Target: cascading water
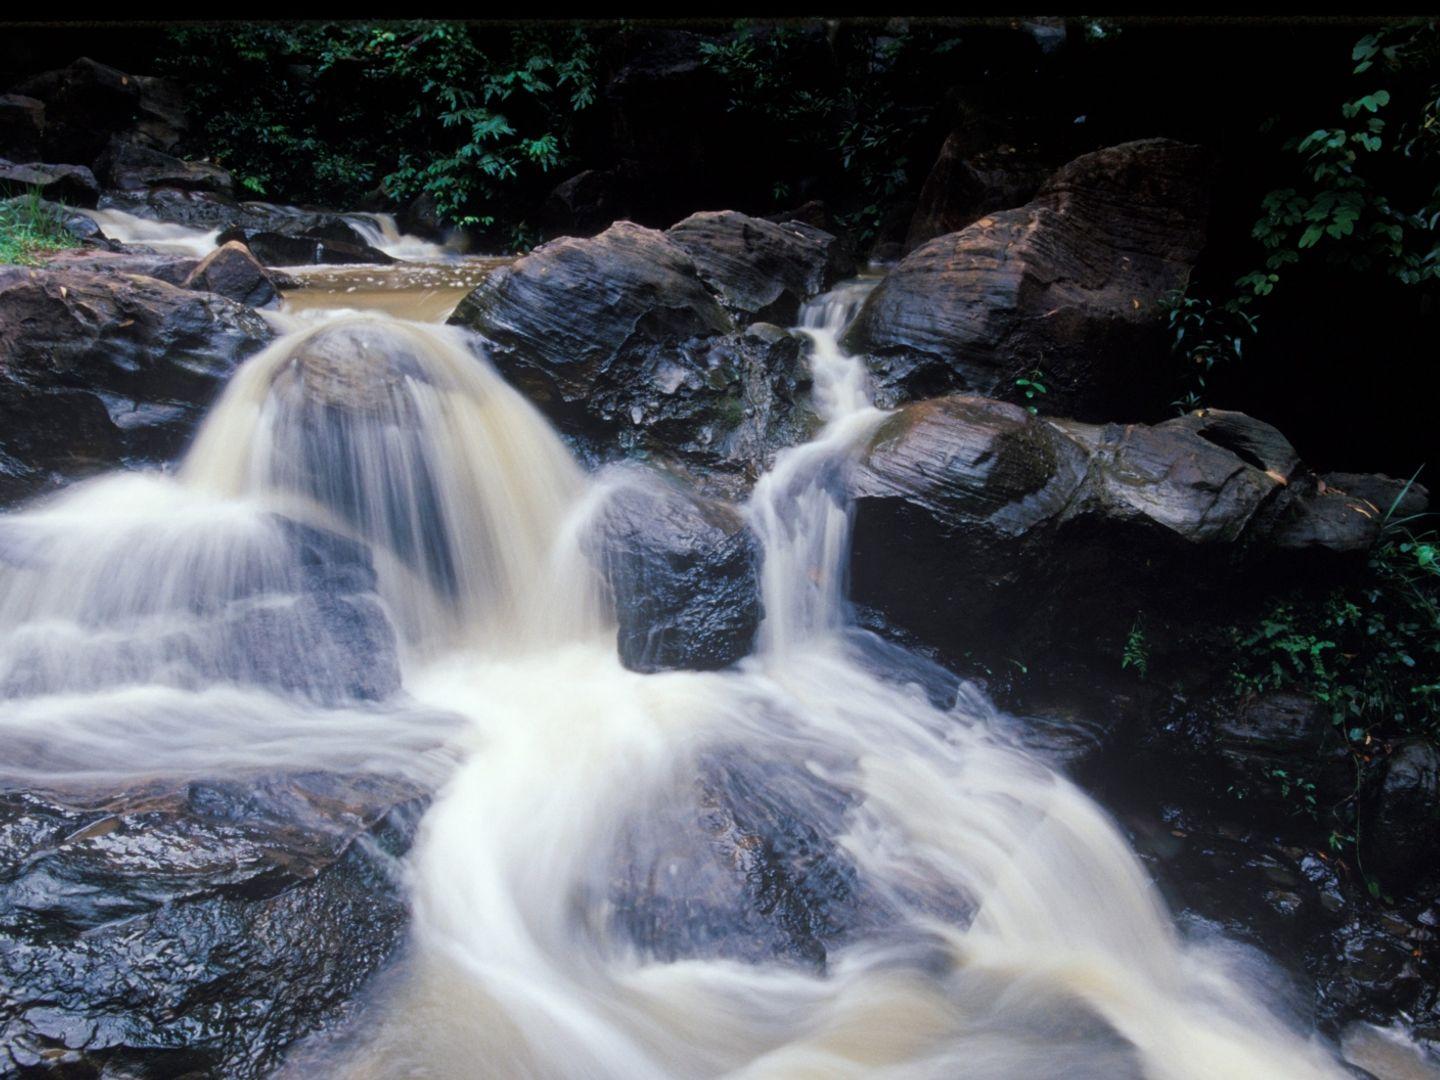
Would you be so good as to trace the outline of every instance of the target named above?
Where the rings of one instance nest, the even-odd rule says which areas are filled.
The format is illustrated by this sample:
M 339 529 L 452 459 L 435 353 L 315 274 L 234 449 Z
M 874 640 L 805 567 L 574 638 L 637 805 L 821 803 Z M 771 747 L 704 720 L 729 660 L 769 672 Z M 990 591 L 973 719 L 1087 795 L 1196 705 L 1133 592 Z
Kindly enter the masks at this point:
M 6 520 L 0 535 L 0 685 L 13 700 L 0 729 L 28 750 L 8 770 L 29 781 L 134 777 L 290 765 L 397 768 L 422 757 L 433 777 L 440 743 L 461 759 L 426 816 L 408 868 L 414 908 L 413 946 L 346 1037 L 299 1048 L 287 1069 L 293 1076 L 702 1077 L 1324 1077 L 1340 1075 L 1327 1049 L 1295 1033 L 1248 990 L 1255 958 L 1220 944 L 1183 944 L 1138 861 L 1102 811 L 1064 778 L 1002 741 L 981 694 L 964 685 L 952 704 L 908 674 L 922 666 L 846 625 L 843 581 L 850 513 L 843 480 L 854 449 L 881 414 L 868 403 L 863 367 L 835 344 L 857 294 L 824 297 L 805 311 L 822 429 L 813 442 L 783 452 L 747 507 L 763 546 L 764 621 L 757 653 L 732 672 L 642 675 L 622 669 L 582 541 L 597 494 L 538 415 L 450 330 L 378 317 L 340 317 L 290 333 L 239 371 L 176 476 L 119 476 L 88 483 Z M 402 705 L 355 703 L 301 621 L 279 647 L 315 656 L 315 671 L 276 685 L 226 659 L 251 646 L 232 629 L 254 613 L 303 608 L 309 576 L 338 559 L 349 594 L 389 612 L 404 639 Z M 777 873 L 811 898 L 801 906 L 768 890 Z M 219 716 L 208 728 L 181 718 Z
M 402 232 L 394 215 L 381 213 L 356 213 L 347 215 L 347 220 L 362 236 L 369 245 L 396 259 L 418 261 L 429 261 L 446 259 L 452 255 L 444 246 Z
M 184 256 L 203 257 L 215 249 L 219 229 L 204 230 L 169 222 L 158 221 L 112 208 L 80 211 L 96 222 L 107 237 L 120 243 L 147 246 L 161 252 Z

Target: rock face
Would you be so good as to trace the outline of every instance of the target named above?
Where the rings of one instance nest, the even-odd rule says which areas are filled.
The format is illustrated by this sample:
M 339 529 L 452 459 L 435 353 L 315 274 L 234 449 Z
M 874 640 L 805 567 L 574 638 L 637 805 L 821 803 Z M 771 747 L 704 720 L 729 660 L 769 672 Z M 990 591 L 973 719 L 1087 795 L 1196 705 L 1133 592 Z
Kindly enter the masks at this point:
M 713 490 L 734 495 L 768 466 L 777 448 L 803 440 L 816 423 L 808 402 L 809 375 L 801 341 L 773 324 L 757 323 L 737 334 L 734 325 L 769 307 L 792 308 L 810 288 L 822 288 L 834 272 L 829 235 L 803 225 L 776 225 L 735 214 L 699 215 L 666 234 L 621 221 L 594 239 L 563 238 L 545 245 L 491 276 L 458 306 L 450 321 L 470 327 L 487 340 L 494 364 L 593 459 L 619 452 L 635 456 L 664 457 L 696 472 Z M 744 264 L 752 255 L 763 266 L 786 261 L 786 282 L 769 291 Z M 736 314 L 734 320 L 706 287 L 707 279 Z M 681 241 L 708 260 L 706 272 Z
M 109 187 L 123 191 L 143 191 L 157 187 L 220 192 L 227 195 L 232 193 L 234 183 L 229 173 L 223 169 L 205 163 L 184 161 L 158 150 L 123 139 L 115 139 L 101 160 L 100 167 Z
M 16 94 L 0 94 L 0 156 L 21 161 L 35 161 L 41 159 L 45 122 L 45 112 L 44 103 L 34 98 Z
M 21 196 L 33 190 L 46 200 L 86 207 L 95 207 L 99 192 L 97 182 L 90 169 L 77 165 L 19 164 L 0 158 L 0 192 Z
M 952 132 L 945 140 L 936 161 L 922 186 L 904 243 L 906 254 L 935 237 L 959 231 L 986 215 L 1020 206 L 1030 201 L 1051 172 L 1035 152 L 1008 145 L 977 148 L 973 131 L 963 129 Z
M 1370 844 L 1375 870 L 1390 888 L 1404 888 L 1435 874 L 1436 857 L 1440 854 L 1440 754 L 1432 743 L 1416 739 L 1402 744 L 1389 757 L 1375 802 Z
M 47 260 L 45 268 L 56 271 L 137 275 L 153 278 L 182 288 L 201 260 L 185 256 L 137 251 L 122 252 L 99 249 L 81 249 L 61 252 Z
M 797 222 L 776 223 L 731 211 L 695 213 L 666 231 L 666 236 L 693 258 L 699 275 L 737 319 L 748 321 L 756 319 L 786 325 L 795 323 L 802 302 L 854 271 L 836 237 L 814 227 Z
M 243 244 L 232 241 L 224 244 L 193 268 L 181 284 L 186 288 L 212 292 L 252 307 L 261 307 L 276 301 L 279 295 L 274 279 Z
M 557 411 L 584 401 L 613 366 L 646 346 L 663 345 L 730 332 L 734 325 L 698 279 L 693 261 L 680 247 L 656 231 L 621 221 L 594 239 L 563 238 L 543 245 L 518 261 L 495 272 L 461 302 L 449 321 L 477 330 L 492 346 L 492 360 L 534 400 Z
M 620 658 L 629 669 L 647 672 L 677 668 L 707 670 L 727 667 L 748 654 L 761 618 L 758 544 L 738 511 L 726 504 L 697 497 L 656 477 L 622 478 L 596 517 L 584 545 L 600 566 L 616 610 Z
M 4 432 L 0 455 L 0 497 L 11 500 L 37 491 L 63 477 L 81 475 L 126 460 L 161 460 L 173 456 L 234 366 L 273 336 L 264 320 L 249 308 L 219 296 L 180 289 L 151 278 L 124 275 L 0 267 L 0 405 Z
M 1236 588 L 1248 571 L 1305 574 L 1349 566 L 1378 533 L 1377 517 L 1339 493 L 1323 492 L 1278 431 L 1243 414 L 1208 410 L 1155 425 L 1093 425 L 1036 418 L 1017 406 L 977 397 L 953 396 L 905 406 L 879 426 L 852 479 L 857 501 L 852 569 L 854 598 L 941 647 L 967 648 L 973 633 L 1043 642 L 1058 634 L 1110 638 L 1123 633 L 1137 610 L 1189 603 L 1198 595 Z M 1347 515 L 1344 532 L 1300 531 L 1318 508 Z
M 407 906 L 384 861 L 407 848 L 424 793 L 400 780 L 309 774 L 142 789 L 94 800 L 15 790 L 0 793 L 0 930 L 8 944 L 0 953 L 0 1067 L 7 1074 L 260 1077 L 275 1070 L 287 1045 L 343 1015 L 349 1001 L 404 937 Z
M 107 147 L 112 134 L 131 129 L 140 117 L 141 85 L 136 79 L 116 69 L 82 57 L 66 67 L 37 75 L 13 88 L 18 94 L 42 101 L 45 105 L 43 147 L 45 160 L 91 166 Z
M 1041 370 L 1050 392 L 1038 403 L 1054 413 L 1096 420 L 1153 409 L 1168 384 L 1161 366 L 1166 352 L 1155 304 L 1166 292 L 1184 287 L 1203 242 L 1208 200 L 1207 161 L 1199 148 L 1158 139 L 1124 144 L 1080 157 L 1057 172 L 1027 206 L 982 217 L 967 228 L 927 242 L 898 264 L 871 296 L 844 338 L 847 349 L 870 355 L 883 404 L 960 388 L 997 397 L 1015 393 L 1014 380 Z

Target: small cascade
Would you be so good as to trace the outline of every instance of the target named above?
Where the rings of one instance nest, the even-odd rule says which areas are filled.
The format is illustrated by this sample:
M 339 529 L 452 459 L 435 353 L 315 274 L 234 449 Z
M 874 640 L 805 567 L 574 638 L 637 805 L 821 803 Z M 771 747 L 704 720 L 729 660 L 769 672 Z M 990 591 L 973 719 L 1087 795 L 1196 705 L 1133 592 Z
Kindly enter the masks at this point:
M 145 246 L 160 252 L 202 258 L 215 249 L 220 229 L 204 230 L 169 222 L 156 221 L 113 208 L 79 211 L 96 222 L 106 237 L 124 244 Z
M 459 330 L 363 315 L 331 320 L 282 338 L 239 371 L 200 432 L 179 474 L 186 483 L 215 495 L 268 499 L 291 513 L 371 544 L 380 574 L 380 590 L 409 644 L 422 650 L 466 644 L 493 649 L 532 647 L 601 632 L 604 625 L 592 572 L 578 551 L 556 555 L 553 544 L 584 487 L 583 476 L 559 440 L 528 403 L 467 347 Z
M 346 219 L 362 236 L 369 245 L 396 259 L 407 261 L 436 261 L 451 258 L 453 254 L 443 246 L 409 234 L 402 233 L 394 216 L 386 213 L 356 213 L 346 214 Z

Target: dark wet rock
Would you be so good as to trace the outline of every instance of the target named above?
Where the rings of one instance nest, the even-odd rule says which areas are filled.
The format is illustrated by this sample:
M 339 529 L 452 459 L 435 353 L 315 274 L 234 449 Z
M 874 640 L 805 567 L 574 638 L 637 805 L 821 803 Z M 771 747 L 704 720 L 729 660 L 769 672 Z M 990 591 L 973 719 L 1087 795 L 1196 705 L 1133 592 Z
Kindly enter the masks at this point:
M 155 278 L 168 284 L 183 288 L 187 279 L 200 262 L 193 257 L 141 251 L 112 252 L 104 250 L 85 249 L 59 253 L 47 260 L 45 268 L 61 272 L 76 271 L 93 273 L 128 274 Z
M 854 266 L 842 263 L 843 249 L 837 237 L 800 222 L 776 223 L 731 211 L 696 213 L 667 230 L 665 235 L 690 255 L 700 276 L 736 318 L 745 321 L 758 320 L 790 325 L 795 323 L 802 303 L 839 280 L 854 273 Z
M 1386 761 L 1383 776 L 1375 797 L 1368 829 L 1370 864 L 1386 887 L 1398 891 L 1435 876 L 1440 855 L 1440 754 L 1432 743 L 1416 739 L 1399 744 Z
M 0 156 L 15 161 L 37 161 L 43 155 L 44 103 L 36 99 L 16 94 L 0 94 Z
M 112 466 L 119 460 L 165 460 L 175 454 L 234 367 L 273 336 L 266 322 L 250 309 L 220 296 L 176 288 L 156 279 L 128 275 L 17 268 L 0 268 L 0 410 L 5 416 L 0 462 L 0 494 L 7 500 L 33 493 L 59 480 Z
M 266 230 L 251 230 L 237 225 L 220 233 L 216 241 L 222 245 L 237 241 L 245 246 L 258 261 L 266 266 L 373 264 L 388 264 L 395 261 L 392 257 L 367 244 L 351 226 L 338 219 L 334 222 L 307 226 L 294 232 L 281 232 Z
M 16 790 L 0 793 L 0 933 L 8 943 L 0 954 L 0 1069 L 8 1075 L 260 1077 L 273 1071 L 291 1042 L 342 1019 L 360 987 L 388 958 L 404 936 L 407 905 L 389 865 L 409 844 L 424 792 L 405 782 L 377 777 L 306 774 L 147 787 L 103 798 Z
M 759 544 L 737 509 L 728 504 L 699 497 L 657 475 L 622 477 L 597 514 L 584 542 L 586 549 L 598 563 L 614 603 L 618 624 L 618 644 L 621 661 L 634 671 L 725 668 L 749 654 L 760 621 Z
M 931 240 L 904 258 L 872 294 L 844 338 L 851 352 L 869 354 L 883 404 L 959 389 L 1001 397 L 1016 395 L 1015 380 L 1043 370 L 1049 392 L 1037 403 L 1047 411 L 1093 421 L 1152 410 L 1168 391 L 1165 340 L 1156 302 L 1167 292 L 1184 287 L 1203 242 L 1208 203 L 1207 156 L 1196 147 L 1158 139 L 1123 144 L 1085 155 L 1058 171 L 1027 206 L 984 216 L 966 228 Z
M 1222 696 L 1210 702 L 1208 710 L 1212 715 L 1209 750 L 1219 759 L 1227 787 L 1253 803 L 1266 802 L 1289 813 L 1322 804 L 1333 804 L 1354 791 L 1355 771 L 1341 734 L 1332 723 L 1329 710 L 1309 694 L 1291 690 L 1275 690 L 1232 701 Z
M 1403 518 L 1425 513 L 1429 507 L 1429 491 L 1425 486 L 1377 474 L 1332 472 L 1323 474 L 1320 479 L 1326 488 L 1341 492 L 1366 504 L 1367 508 L 1381 516 L 1393 512 L 1394 517 Z
M 233 190 L 233 180 L 227 170 L 202 162 L 185 161 L 158 150 L 124 139 L 115 139 L 97 166 L 111 188 L 122 191 L 143 191 L 158 187 L 217 192 L 229 195 Z
M 748 962 L 785 962 L 823 971 L 831 951 L 863 935 L 882 933 L 894 924 L 893 908 L 867 884 L 836 838 L 844 833 L 846 814 L 858 797 L 844 781 L 821 778 L 847 775 L 855 765 L 833 754 L 822 771 L 764 757 L 741 745 L 725 745 L 702 752 L 692 771 L 694 782 L 650 810 L 625 839 L 616 865 L 625 868 L 608 895 L 616 925 L 646 954 L 661 960 L 724 958 Z
M 934 238 L 961 230 L 987 214 L 1019 207 L 1030 201 L 1054 169 L 1035 149 L 997 142 L 975 124 L 957 129 L 949 133 L 922 187 L 904 241 L 905 254 Z
M 547 197 L 539 211 L 540 225 L 546 237 L 588 237 L 596 235 L 617 221 L 628 217 L 631 211 L 629 195 L 634 177 L 627 177 L 623 163 L 615 168 L 583 170 L 558 184 Z
M 589 458 L 603 459 L 617 454 L 666 459 L 694 473 L 711 490 L 733 496 L 746 488 L 771 463 L 776 449 L 804 440 L 817 423 L 809 403 L 809 375 L 801 340 L 773 324 L 755 323 L 741 333 L 703 285 L 688 254 L 664 234 L 621 221 L 597 238 L 556 240 L 493 274 L 461 303 L 450 320 L 476 330 L 489 344 L 489 357 Z
M 777 450 L 806 441 L 819 426 L 809 398 L 811 380 L 801 340 L 772 324 L 754 324 L 742 334 L 698 340 L 673 349 L 655 348 L 632 357 L 626 367 L 611 369 L 596 387 L 581 418 L 560 425 L 598 458 L 609 456 L 612 447 L 630 456 L 668 461 L 687 471 L 707 490 L 736 498 L 772 465 Z
M 95 207 L 99 192 L 96 180 L 90 169 L 80 165 L 58 164 L 22 164 L 0 159 L 0 194 L 15 196 L 35 192 L 45 200 L 76 206 Z
M 564 238 L 544 244 L 516 262 L 493 273 L 459 305 L 449 321 L 475 330 L 491 344 L 491 358 L 508 378 L 552 414 L 586 401 L 602 378 L 639 348 L 658 345 L 672 346 L 692 338 L 724 334 L 734 329 L 730 319 L 704 288 L 687 253 L 660 232 L 621 221 L 593 239 Z
M 222 245 L 192 269 L 183 282 L 183 287 L 216 293 L 252 307 L 261 307 L 276 301 L 279 295 L 275 280 L 242 243 L 231 241 Z
M 425 192 L 417 196 L 396 215 L 397 224 L 402 232 L 407 234 L 438 241 L 444 239 L 448 229 L 433 194 Z
M 852 569 L 854 597 L 934 644 L 964 648 L 972 629 L 1000 640 L 1014 635 L 1036 646 L 1062 632 L 1077 640 L 1122 641 L 1137 610 L 1181 610 L 1198 598 L 1236 589 L 1250 571 L 1309 575 L 1342 574 L 1359 566 L 1356 557 L 1378 534 L 1378 523 L 1360 515 L 1366 538 L 1313 532 L 1308 547 L 1296 542 L 1299 526 L 1326 499 L 1277 431 L 1250 418 L 1213 410 L 1152 425 L 1094 425 L 1037 418 L 1017 406 L 977 397 L 953 396 L 909 405 L 886 419 L 876 430 L 852 478 L 857 501 Z
M 229 228 L 238 222 L 250 220 L 243 205 L 227 195 L 208 191 L 198 191 L 175 188 L 157 188 L 143 191 L 110 191 L 103 194 L 98 204 L 100 209 L 115 209 L 153 220 L 173 223 L 203 230 Z M 259 222 L 250 222 L 258 227 Z
M 88 58 L 80 58 L 66 67 L 38 74 L 14 87 L 13 92 L 45 102 L 44 155 L 46 160 L 91 166 L 106 148 L 113 134 L 131 129 L 139 119 L 142 87 L 134 77 Z

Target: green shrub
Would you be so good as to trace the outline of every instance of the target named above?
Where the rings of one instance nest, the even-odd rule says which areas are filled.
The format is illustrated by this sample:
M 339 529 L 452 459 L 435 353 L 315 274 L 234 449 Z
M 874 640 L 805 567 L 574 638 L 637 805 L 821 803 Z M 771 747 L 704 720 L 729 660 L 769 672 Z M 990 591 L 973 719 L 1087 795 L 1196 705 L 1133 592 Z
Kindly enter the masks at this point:
M 33 190 L 27 195 L 16 197 L 0 202 L 0 263 L 7 264 L 35 265 L 43 261 L 43 256 L 62 250 L 79 246 L 79 242 L 65 227 L 63 217 L 53 206 L 40 198 L 37 190 Z

